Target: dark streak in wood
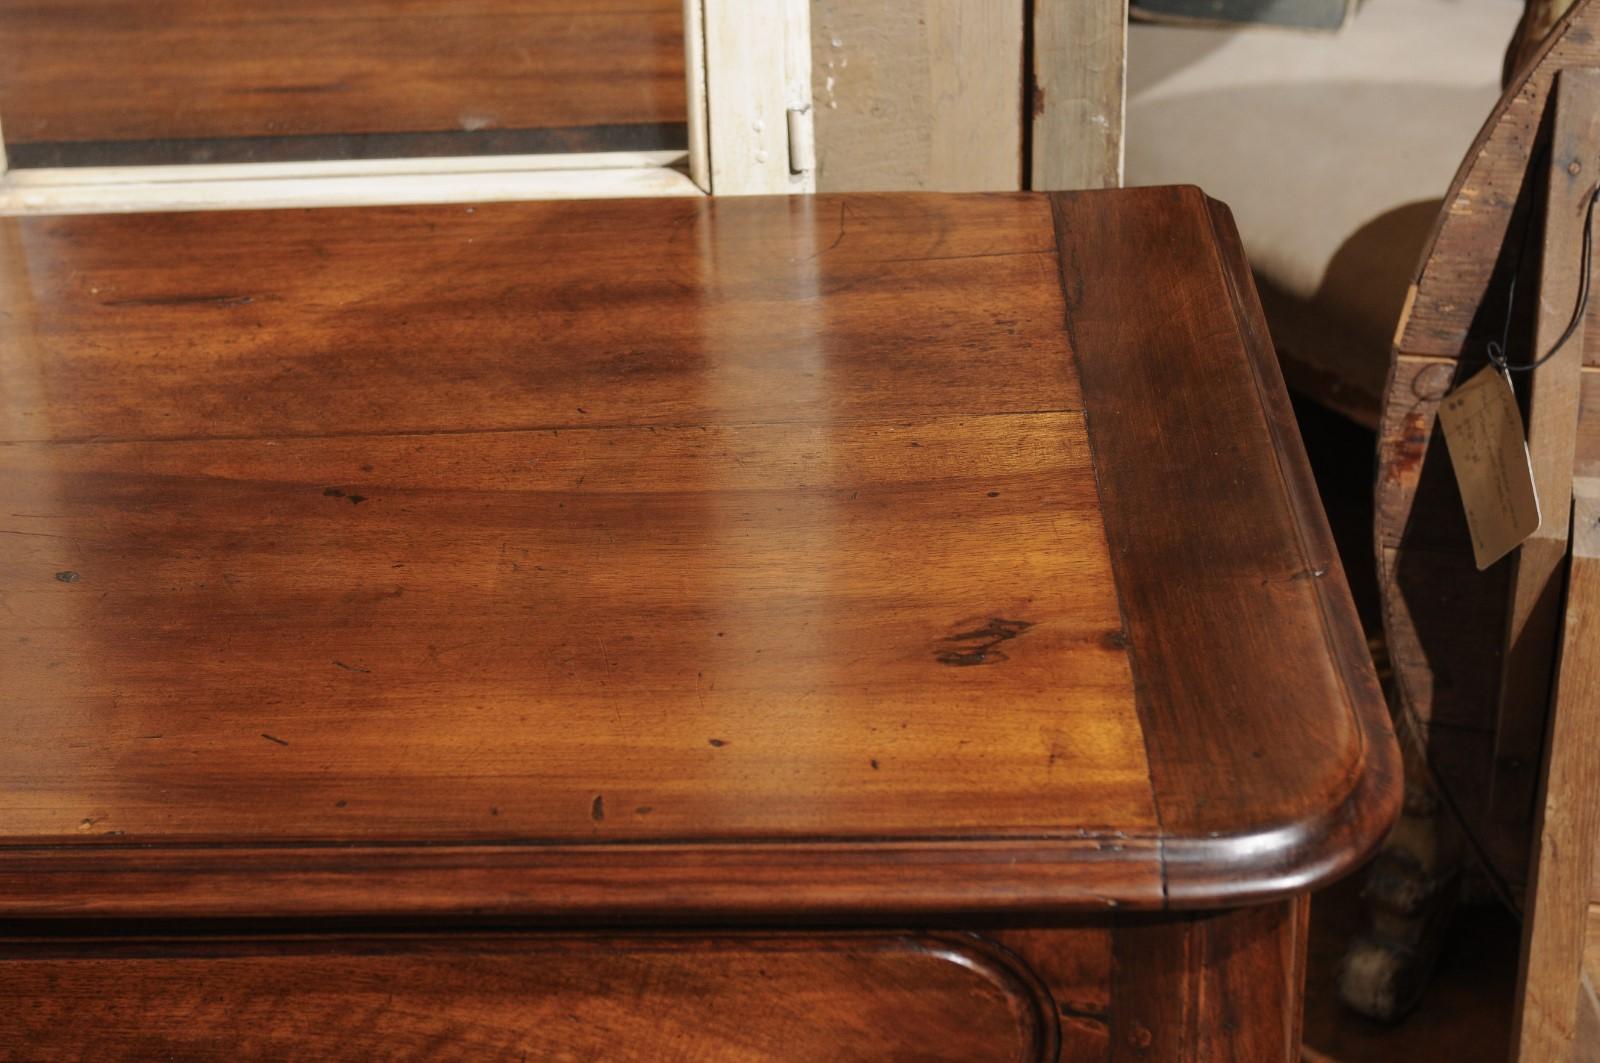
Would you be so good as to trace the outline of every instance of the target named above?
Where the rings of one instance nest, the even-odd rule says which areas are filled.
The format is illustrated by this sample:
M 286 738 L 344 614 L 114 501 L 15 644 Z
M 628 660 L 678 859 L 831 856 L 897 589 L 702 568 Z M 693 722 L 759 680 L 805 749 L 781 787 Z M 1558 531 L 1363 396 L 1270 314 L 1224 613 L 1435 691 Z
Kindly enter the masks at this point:
M 940 663 L 953 666 L 968 666 L 1003 662 L 1009 658 L 997 648 L 1000 644 L 1018 637 L 1034 625 L 1028 621 L 991 618 L 981 627 L 945 637 L 942 642 L 957 644 L 956 648 L 949 648 L 938 651 L 935 656 Z

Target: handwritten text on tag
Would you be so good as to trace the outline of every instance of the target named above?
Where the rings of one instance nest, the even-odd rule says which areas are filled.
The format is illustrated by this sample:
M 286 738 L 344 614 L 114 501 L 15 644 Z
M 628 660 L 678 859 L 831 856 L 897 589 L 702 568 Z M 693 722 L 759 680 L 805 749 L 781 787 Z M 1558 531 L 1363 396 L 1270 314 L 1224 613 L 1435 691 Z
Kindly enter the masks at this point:
M 1489 365 L 1443 399 L 1438 414 L 1467 517 L 1477 568 L 1483 570 L 1518 546 L 1539 527 L 1540 516 L 1523 424 L 1509 376 Z

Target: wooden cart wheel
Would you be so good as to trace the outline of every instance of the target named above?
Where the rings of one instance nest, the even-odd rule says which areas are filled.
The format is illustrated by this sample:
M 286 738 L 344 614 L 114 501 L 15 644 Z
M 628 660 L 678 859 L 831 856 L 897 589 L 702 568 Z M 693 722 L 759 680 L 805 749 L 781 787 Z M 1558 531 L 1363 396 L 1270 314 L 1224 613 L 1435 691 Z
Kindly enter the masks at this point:
M 1600 5 L 1582 0 L 1552 33 L 1541 54 L 1506 92 L 1466 156 L 1448 194 L 1399 323 L 1380 427 L 1375 536 L 1385 618 L 1403 722 L 1424 753 L 1434 783 L 1508 900 L 1519 906 L 1528 866 L 1533 816 L 1532 800 L 1489 801 L 1494 780 L 1538 772 L 1537 755 L 1515 759 L 1496 753 L 1496 717 L 1511 565 L 1504 561 L 1477 572 L 1436 409 L 1444 394 L 1486 365 L 1486 348 L 1506 327 L 1509 285 L 1522 259 L 1539 259 L 1539 192 L 1550 135 L 1549 96 L 1556 73 L 1564 67 L 1600 66 Z M 1592 339 L 1585 352 L 1576 475 L 1600 474 L 1600 343 Z M 1513 351 L 1528 352 L 1535 301 L 1526 286 L 1509 325 Z M 1590 303 L 1588 337 L 1600 337 L 1599 301 Z M 1592 164 L 1600 181 L 1600 153 Z

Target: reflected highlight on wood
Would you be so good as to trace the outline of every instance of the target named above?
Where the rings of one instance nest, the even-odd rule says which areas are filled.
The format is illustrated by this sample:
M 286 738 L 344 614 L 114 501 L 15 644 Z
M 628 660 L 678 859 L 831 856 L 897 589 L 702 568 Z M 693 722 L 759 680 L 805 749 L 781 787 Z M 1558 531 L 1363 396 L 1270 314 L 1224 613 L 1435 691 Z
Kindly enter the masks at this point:
M 1248 320 L 1201 196 L 1161 191 L 1056 201 L 1068 295 L 1061 295 L 1049 200 L 1019 196 L 626 203 L 9 221 L 7 380 L 4 581 L 13 619 L 12 742 L 1 755 L 5 834 L 14 844 L 345 843 L 901 842 L 1060 854 L 1059 893 L 996 895 L 997 903 L 1148 904 L 1295 890 L 1359 856 L 1387 805 L 1381 709 L 1309 487 L 1286 424 L 1258 332 L 1213 351 L 1232 371 L 1173 376 L 1203 363 L 1157 356 Z M 1192 319 L 1115 302 L 1160 286 L 1142 276 L 1160 242 L 1175 277 L 1197 285 Z M 1164 530 L 1155 521 L 1175 472 L 1201 507 Z M 1093 422 L 1094 409 L 1185 396 L 1132 417 Z M 634 849 L 642 868 L 684 853 Z M 1114 321 L 1164 323 L 1145 340 Z M 1211 790 L 1219 766 L 1234 780 L 1228 796 Z
M 656 1058 L 653 1013 L 672 1010 L 689 968 L 708 971 L 684 1014 L 721 1016 L 684 1042 L 703 1058 L 851 1058 L 849 1052 L 964 1058 L 1139 1058 L 1294 1057 L 1309 889 L 1357 865 L 1389 828 L 1400 799 L 1395 745 L 1227 212 L 1192 188 L 1051 196 L 841 196 L 14 219 L 0 223 L 0 633 L 11 740 L 0 748 L 0 914 L 14 921 L 0 954 L 26 986 L 69 984 L 123 1016 L 147 993 L 181 1002 L 172 1013 L 129 1022 L 175 1053 L 217 1000 L 283 994 L 287 1019 L 249 1013 L 262 1046 L 322 1014 L 373 1016 L 319 1035 L 329 1054 L 413 1043 L 446 1022 L 477 1038 L 496 993 L 526 992 L 494 1035 L 542 1053 L 614 1030 L 619 1058 Z M 441 1002 L 433 1019 L 379 1008 L 372 985 L 415 978 Z M 942 946 L 882 944 L 906 925 L 939 929 Z M 741 937 L 754 926 L 787 928 L 767 955 Z M 599 999 L 582 987 L 596 962 L 619 987 Z M 641 958 L 616 943 L 619 923 L 651 941 Z M 243 921 L 262 938 L 195 940 Z M 828 925 L 875 931 L 838 946 Z M 471 935 L 490 925 L 509 940 L 492 948 Z M 571 1010 L 582 1031 L 543 1029 Z

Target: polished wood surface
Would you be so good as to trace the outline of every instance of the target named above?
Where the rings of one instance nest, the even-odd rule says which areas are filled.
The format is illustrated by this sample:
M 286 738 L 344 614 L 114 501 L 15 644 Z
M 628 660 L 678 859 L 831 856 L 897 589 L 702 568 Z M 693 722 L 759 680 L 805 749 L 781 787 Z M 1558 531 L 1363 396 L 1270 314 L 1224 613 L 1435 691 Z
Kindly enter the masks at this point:
M 830 1059 L 1295 1059 L 1310 888 L 1359 862 L 1390 826 L 1399 799 L 1395 747 L 1227 212 L 1191 188 L 1057 196 L 849 196 L 19 219 L 0 222 L 0 709 L 11 726 L 0 771 L 0 1053 L 204 1059 L 225 1035 L 242 1057 Z
M 1114 210 L 1090 194 L 1054 198 L 1070 334 L 1083 381 L 1106 525 L 1114 556 L 1164 843 L 1164 889 L 1170 903 L 1214 902 L 1234 892 L 1256 894 L 1269 879 L 1283 892 L 1301 888 L 1362 852 L 1397 812 L 1399 765 L 1383 702 L 1231 220 L 1194 189 L 1154 189 L 1113 199 Z M 1160 298 L 1150 262 L 1178 278 L 1208 278 L 1216 299 Z M 1206 350 L 1204 358 L 1165 357 L 1173 349 Z M 1142 396 L 1182 398 L 1145 407 Z M 1226 797 L 1216 791 L 1219 777 L 1230 781 Z
M 532 837 L 574 841 L 1071 833 L 1107 824 L 1148 836 L 1155 824 L 1125 657 L 1104 642 L 1118 621 L 1080 425 L 1070 417 L 997 417 L 864 427 L 679 428 L 384 437 L 13 447 L 0 459 L 7 512 L 24 513 L 7 568 L 36 578 L 7 599 L 31 617 L 27 644 L 14 653 L 13 723 L 41 737 L 0 755 L 9 785 L 1 812 L 9 839 L 441 840 Z M 116 494 L 99 508 L 73 504 L 104 485 Z M 1039 550 L 1026 533 L 1042 525 L 1056 550 Z M 967 563 L 977 555 L 992 571 L 974 582 Z
M 1302 998 L 1304 991 L 1309 897 L 1303 895 L 1290 900 L 1222 912 L 1187 914 L 1175 919 L 1126 922 L 1115 934 L 1114 1004 L 1118 1037 L 1111 1044 L 1110 1063 L 1138 1060 L 1237 1060 L 1300 1059 Z
M 330 934 L 298 937 L 101 940 L 64 946 L 51 941 L 0 941 L 0 976 L 7 988 L 0 1058 L 157 1060 L 274 1059 L 580 1060 L 877 1061 L 896 1058 L 957 1063 L 1055 1060 L 1062 1039 L 1067 1059 L 1089 1059 L 1106 1044 L 1103 1027 L 1067 1028 L 1063 1039 L 1051 993 L 1009 952 L 970 935 L 767 935 L 677 936 L 377 935 Z M 1106 935 L 1083 930 L 1070 936 L 1089 950 Z
M 1192 189 L 1058 197 L 837 197 L 7 220 L 0 229 L 4 553 L 0 565 L 12 740 L 0 753 L 0 901 L 11 915 L 708 914 L 1093 910 L 1231 903 L 1295 893 L 1352 865 L 1379 840 L 1398 803 L 1393 742 L 1228 221 Z
M 942 931 L 528 933 L 501 931 L 152 934 L 146 929 L 119 936 L 1 938 L 0 1058 L 203 1060 L 225 1054 L 243 1059 L 564 1059 L 1037 1061 L 1041 1063 L 1114 1063 L 1126 1060 L 1298 1060 L 1304 974 L 1306 897 L 1228 911 L 1114 918 L 1108 924 Z
M 0 3 L 0 113 L 14 164 L 51 165 L 322 157 L 416 152 L 470 154 L 485 150 L 548 151 L 681 146 L 687 113 L 680 0 L 477 0 L 440 5 L 429 0 L 363 0 L 333 4 L 288 0 L 263 5 L 242 0 L 5 0 Z M 462 145 L 391 142 L 365 146 L 364 135 L 453 132 L 478 135 Z M 537 143 L 508 140 L 497 149 L 494 134 L 521 130 L 568 130 Z M 128 142 L 172 142 L 166 159 Z M 672 126 L 677 144 L 660 143 L 662 126 Z M 255 147 L 231 145 L 237 138 L 253 138 Z

